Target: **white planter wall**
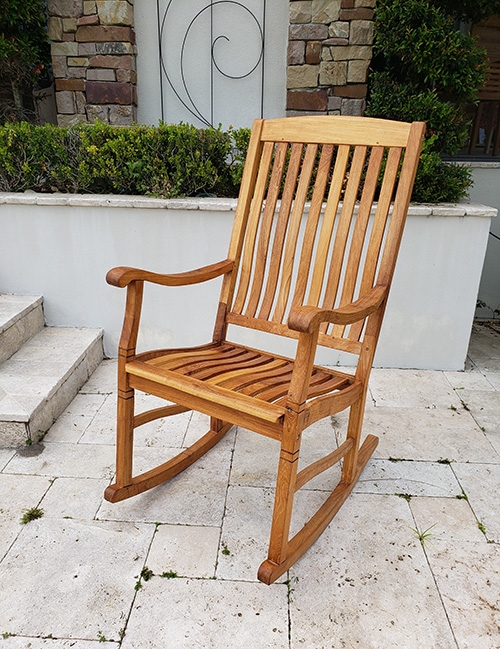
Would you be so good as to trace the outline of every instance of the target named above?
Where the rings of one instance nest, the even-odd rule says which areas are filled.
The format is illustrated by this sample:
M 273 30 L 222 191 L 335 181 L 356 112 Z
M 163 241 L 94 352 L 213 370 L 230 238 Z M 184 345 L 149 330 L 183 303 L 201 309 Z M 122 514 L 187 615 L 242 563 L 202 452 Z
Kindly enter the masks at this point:
M 479 291 L 478 298 L 489 307 L 477 309 L 477 316 L 491 318 L 495 309 L 500 309 L 500 239 L 500 218 L 494 218 L 491 223 L 491 233 L 497 237 L 489 235 Z M 500 162 L 481 161 L 467 164 L 472 170 L 474 184 L 470 191 L 470 201 L 483 201 L 490 206 L 500 209 Z
M 0 194 L 0 293 L 40 294 L 44 296 L 46 321 L 49 325 L 102 327 L 105 331 L 105 351 L 110 356 L 116 356 L 123 314 L 125 291 L 106 285 L 106 270 L 118 265 L 136 266 L 159 272 L 178 272 L 225 259 L 234 213 L 235 200 L 217 199 L 161 200 L 142 197 L 53 195 L 21 194 Z M 461 204 L 456 206 L 411 206 L 375 363 L 382 367 L 459 370 L 464 367 L 491 218 L 497 210 L 472 204 Z M 146 287 L 140 347 L 181 346 L 202 343 L 210 340 L 220 284 L 219 279 L 199 286 L 183 288 Z M 344 363 L 348 359 L 323 349 L 318 361 L 327 364 Z M 243 339 L 254 345 L 261 344 L 260 333 L 251 332 Z

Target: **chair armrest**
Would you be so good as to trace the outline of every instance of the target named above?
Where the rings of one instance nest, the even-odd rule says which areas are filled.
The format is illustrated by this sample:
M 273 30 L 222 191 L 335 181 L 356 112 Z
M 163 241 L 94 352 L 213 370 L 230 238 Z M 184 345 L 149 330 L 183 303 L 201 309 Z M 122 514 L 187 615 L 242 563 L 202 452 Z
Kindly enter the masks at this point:
M 386 297 L 388 290 L 386 286 L 375 286 L 365 295 L 356 301 L 333 310 L 322 309 L 318 307 L 310 306 L 303 306 L 297 307 L 291 310 L 288 320 L 288 327 L 293 330 L 305 333 L 312 333 L 321 323 L 326 322 L 342 325 L 347 325 L 362 320 L 369 315 L 378 309 Z
M 145 281 L 166 286 L 178 286 L 189 285 L 204 282 L 230 272 L 233 268 L 234 264 L 234 260 L 226 260 L 191 271 L 173 274 L 160 274 L 129 267 L 117 267 L 112 269 L 107 273 L 106 280 L 108 284 L 122 288 L 134 281 Z

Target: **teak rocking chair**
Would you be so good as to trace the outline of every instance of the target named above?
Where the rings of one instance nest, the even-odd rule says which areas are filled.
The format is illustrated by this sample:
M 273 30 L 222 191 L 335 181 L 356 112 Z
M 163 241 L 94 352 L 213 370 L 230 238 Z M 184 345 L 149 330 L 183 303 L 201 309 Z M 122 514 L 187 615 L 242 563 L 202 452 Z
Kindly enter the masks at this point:
M 418 122 L 411 124 L 360 117 L 321 116 L 258 120 L 253 125 L 227 260 L 189 272 L 165 275 L 127 267 L 113 268 L 107 275 L 108 284 L 127 288 L 126 312 L 119 349 L 116 483 L 108 487 L 104 497 L 113 503 L 148 490 L 178 474 L 207 452 L 236 424 L 279 441 L 280 447 L 268 557 L 261 565 L 257 577 L 268 585 L 282 575 L 316 540 L 345 501 L 377 445 L 378 438 L 370 435 L 360 444 L 367 385 L 415 177 L 425 125 Z M 212 342 L 200 347 L 136 353 L 144 281 L 174 287 L 202 282 L 224 275 Z M 132 476 L 133 429 L 151 420 L 195 409 L 210 416 L 210 431 L 176 457 L 143 474 Z M 297 472 L 302 431 L 316 421 L 350 407 L 346 439 L 338 448 L 326 449 L 324 457 Z M 288 539 L 294 496 L 308 481 L 342 460 L 341 479 L 324 503 L 292 539 Z M 295 359 L 254 349 L 227 341 L 228 326 L 246 327 L 297 340 Z M 314 365 L 317 344 L 359 356 L 353 373 Z M 174 404 L 134 415 L 135 389 L 161 397 Z

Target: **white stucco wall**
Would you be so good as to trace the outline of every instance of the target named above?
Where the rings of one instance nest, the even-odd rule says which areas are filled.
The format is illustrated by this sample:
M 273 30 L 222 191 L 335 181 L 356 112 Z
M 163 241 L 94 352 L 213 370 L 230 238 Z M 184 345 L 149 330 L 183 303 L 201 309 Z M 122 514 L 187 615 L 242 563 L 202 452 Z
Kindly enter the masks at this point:
M 477 315 L 483 317 L 492 317 L 492 310 L 500 309 L 500 240 L 490 235 L 488 239 L 487 248 L 479 291 L 479 298 L 490 308 L 481 308 L 477 310 Z M 482 202 L 500 210 L 500 162 L 490 162 L 485 161 L 468 164 L 472 169 L 474 184 L 470 191 L 470 200 Z M 493 218 L 491 224 L 491 232 L 500 238 L 500 218 Z
M 28 194 L 0 194 L 0 293 L 43 294 L 47 324 L 57 325 L 101 327 L 105 330 L 105 351 L 115 357 L 123 316 L 125 291 L 106 285 L 105 275 L 110 268 L 120 265 L 136 266 L 159 272 L 180 272 L 225 259 L 236 201 L 225 199 L 194 199 L 168 201 L 141 197 L 113 196 L 36 195 Z M 463 369 L 472 323 L 481 271 L 491 218 L 495 210 L 475 205 L 454 206 L 411 206 L 375 362 L 376 366 L 429 369 Z M 220 284 L 219 278 L 203 285 L 182 288 L 146 287 L 140 342 L 140 348 L 193 345 L 210 340 Z M 347 360 L 331 350 L 323 350 L 317 362 L 333 364 Z M 256 346 L 260 344 L 259 332 L 249 332 L 243 340 Z
M 184 78 L 193 101 L 205 115 L 210 115 L 211 67 L 213 74 L 214 104 L 214 125 L 221 123 L 224 128 L 250 126 L 255 118 L 260 116 L 260 71 L 244 79 L 231 81 L 211 65 L 211 44 L 218 38 L 214 46 L 214 58 L 221 71 L 233 76 L 240 76 L 250 71 L 260 55 L 257 45 L 259 35 L 255 21 L 241 4 L 245 4 L 261 21 L 264 4 L 263 0 L 246 0 L 238 2 L 215 2 L 213 7 L 215 31 L 212 36 L 209 32 L 209 10 L 203 11 L 210 3 L 206 0 L 175 0 L 171 3 L 161 0 L 160 5 L 162 13 L 169 6 L 168 20 L 165 26 L 165 35 L 162 41 L 165 65 L 174 85 L 185 102 L 189 105 L 191 101 L 183 87 L 180 67 L 183 43 L 184 47 Z M 138 122 L 156 125 L 161 118 L 160 74 L 158 25 L 156 3 L 151 0 L 135 0 L 134 9 L 137 42 L 138 102 Z M 285 66 L 288 38 L 289 0 L 266 0 L 264 67 L 264 118 L 285 116 L 286 84 Z M 181 103 L 164 80 L 165 121 L 169 123 L 187 122 L 199 126 L 204 126 Z

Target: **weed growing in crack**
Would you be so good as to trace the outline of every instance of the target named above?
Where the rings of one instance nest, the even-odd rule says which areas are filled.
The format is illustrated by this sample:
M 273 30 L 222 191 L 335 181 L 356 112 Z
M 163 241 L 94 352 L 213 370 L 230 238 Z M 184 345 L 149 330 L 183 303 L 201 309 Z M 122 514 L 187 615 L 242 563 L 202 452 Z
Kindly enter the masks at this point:
M 434 524 L 425 530 L 421 531 L 417 526 L 414 528 L 410 528 L 417 536 L 422 546 L 423 548 L 425 544 L 425 541 L 433 535 L 430 530 L 431 530 L 437 525 L 435 524 Z
M 24 525 L 32 521 L 40 518 L 44 516 L 44 511 L 37 507 L 32 507 L 24 512 L 19 522 Z
M 165 571 L 159 576 L 166 579 L 171 579 L 176 578 L 178 577 L 178 573 L 174 571 Z

